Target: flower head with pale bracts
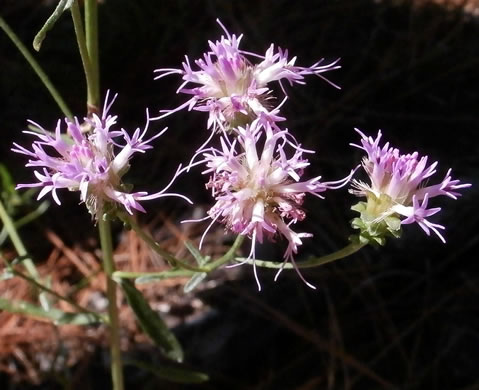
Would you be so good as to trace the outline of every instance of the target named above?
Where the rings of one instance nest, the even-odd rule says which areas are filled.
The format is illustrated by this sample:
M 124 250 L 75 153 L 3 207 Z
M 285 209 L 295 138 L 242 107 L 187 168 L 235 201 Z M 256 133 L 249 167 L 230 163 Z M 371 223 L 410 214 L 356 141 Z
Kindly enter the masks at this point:
M 62 120 L 58 120 L 54 134 L 49 132 L 34 122 L 28 121 L 40 132 L 24 131 L 38 138 L 32 145 L 32 151 L 14 143 L 13 151 L 26 155 L 30 158 L 26 166 L 35 168 L 34 173 L 39 182 L 28 184 L 19 184 L 16 188 L 42 187 L 38 199 L 51 192 L 56 204 L 61 204 L 56 190 L 65 188 L 71 191 L 80 191 L 80 197 L 94 217 L 99 218 L 98 213 L 107 205 L 120 205 L 131 215 L 133 209 L 145 212 L 139 201 L 168 196 L 177 196 L 187 199 L 182 195 L 165 193 L 179 173 L 179 169 L 168 186 L 160 192 L 148 195 L 148 192 L 129 192 L 121 179 L 129 168 L 129 162 L 133 154 L 142 153 L 153 147 L 149 144 L 164 133 L 165 129 L 148 139 L 144 139 L 149 125 L 149 118 L 147 110 L 147 120 L 144 130 L 136 129 L 131 137 L 124 129 L 112 130 L 117 122 L 117 117 L 107 114 L 117 95 L 109 103 L 107 93 L 102 117 L 93 114 L 92 118 L 85 118 L 85 124 L 93 130 L 86 133 L 76 118 L 72 121 L 66 118 L 64 119 L 68 135 L 61 134 L 63 124 Z
M 428 208 L 428 203 L 431 198 L 443 195 L 455 199 L 460 195 L 459 190 L 471 186 L 456 180 L 452 180 L 450 168 L 444 178 L 438 184 L 428 185 L 428 181 L 436 172 L 437 162 L 428 165 L 428 156 L 419 157 L 417 152 L 404 155 L 387 143 L 381 147 L 379 143 L 382 135 L 380 130 L 375 140 L 356 129 L 361 136 L 361 145 L 350 144 L 367 152 L 362 164 L 372 183 L 370 184 L 354 180 L 352 193 L 367 198 L 367 202 L 360 202 L 352 208 L 361 213 L 361 217 L 353 220 L 353 227 L 360 229 L 360 240 L 367 242 L 373 240 L 383 245 L 387 234 L 399 237 L 401 225 L 417 222 L 422 229 L 429 235 L 431 230 L 445 243 L 445 240 L 439 230 L 444 230 L 444 226 L 428 221 L 429 217 L 439 212 L 441 208 Z
M 302 238 L 311 237 L 310 233 L 296 233 L 290 226 L 306 217 L 302 204 L 307 193 L 322 198 L 320 194 L 328 189 L 339 188 L 348 182 L 352 174 L 345 178 L 336 182 L 320 182 L 320 176 L 306 181 L 301 181 L 304 169 L 310 164 L 303 156 L 304 150 L 294 142 L 289 141 L 289 134 L 285 131 L 274 132 L 271 125 L 255 120 L 252 124 L 237 129 L 235 138 L 232 142 L 226 134 L 221 137 L 221 149 L 209 148 L 202 151 L 207 168 L 203 173 L 212 175 L 207 185 L 216 201 L 215 205 L 210 209 L 208 218 L 212 219 L 211 225 L 216 221 L 225 224 L 226 228 L 237 234 L 246 235 L 252 238 L 251 250 L 248 259 L 255 258 L 255 242 L 263 242 L 265 237 L 273 241 L 277 235 L 285 237 L 288 243 L 284 256 L 284 262 L 291 261 L 296 268 L 294 257 L 302 243 Z M 292 155 L 288 157 L 287 152 L 288 147 L 293 149 Z
M 323 58 L 309 67 L 303 67 L 295 65 L 296 57 L 289 59 L 287 50 L 277 49 L 272 44 L 263 56 L 238 49 L 243 35 L 237 36 L 228 32 L 218 19 L 217 21 L 226 33 L 219 41 L 213 42 L 209 41 L 210 51 L 206 52 L 203 57 L 194 61 L 196 68 L 191 64 L 187 55 L 182 69 L 167 68 L 155 70 L 158 74 L 155 79 L 159 79 L 171 74 L 181 74 L 183 82 L 176 92 L 192 95 L 190 99 L 175 109 L 163 111 L 161 118 L 183 109 L 203 111 L 209 112 L 208 127 L 215 131 L 218 127 L 223 130 L 251 123 L 254 119 L 259 118 L 265 122 L 275 122 L 285 120 L 279 114 L 279 108 L 284 102 L 275 108 L 273 104 L 275 98 L 268 85 L 274 81 L 278 81 L 285 95 L 287 95 L 281 81 L 285 80 L 290 84 L 305 84 L 304 77 L 308 75 L 316 75 L 338 88 L 323 76 L 324 72 L 340 68 L 337 64 L 338 60 L 328 64 L 323 64 Z M 254 65 L 248 57 L 257 58 L 260 62 Z M 187 88 L 187 84 L 194 84 L 192 88 Z

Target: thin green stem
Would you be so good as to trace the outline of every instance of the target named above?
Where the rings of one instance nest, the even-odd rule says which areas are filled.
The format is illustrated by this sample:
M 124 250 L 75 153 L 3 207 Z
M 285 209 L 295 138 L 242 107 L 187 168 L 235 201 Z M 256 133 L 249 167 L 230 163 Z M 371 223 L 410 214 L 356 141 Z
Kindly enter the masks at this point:
M 42 307 L 25 301 L 19 300 L 12 301 L 12 300 L 0 298 L 0 310 L 4 310 L 13 313 L 36 317 L 47 319 L 58 325 L 66 324 L 79 325 L 88 325 L 98 323 L 98 319 L 89 315 L 88 313 L 75 313 L 65 312 L 59 309 L 53 308 L 46 310 Z
M 83 313 L 89 314 L 99 319 L 101 322 L 108 323 L 108 319 L 104 316 L 98 313 L 93 312 L 83 307 L 72 300 L 59 294 L 53 290 L 47 287 L 26 275 L 21 272 L 11 268 L 11 273 L 25 280 L 30 284 L 36 287 L 40 290 L 44 291 L 58 299 L 64 301 L 68 303 L 73 307 Z
M 100 93 L 99 58 L 98 35 L 98 0 L 85 0 L 85 23 L 86 45 L 90 60 L 93 80 L 93 84 L 91 87 L 91 101 L 88 101 L 89 111 L 98 113 L 100 101 Z
M 86 287 L 90 285 L 92 279 L 94 279 L 101 271 L 102 270 L 97 270 L 87 276 L 82 278 L 80 281 L 75 284 L 70 287 L 72 287 L 69 293 L 68 292 L 68 297 L 72 297 L 73 296 L 81 290 Z
M 113 390 L 124 390 L 123 372 L 121 356 L 119 320 L 117 304 L 116 284 L 111 275 L 115 272 L 115 267 L 113 259 L 113 253 L 110 221 L 104 218 L 103 213 L 101 213 L 98 223 L 101 246 L 102 250 L 103 264 L 104 269 L 107 276 L 107 285 L 108 311 L 110 326 L 111 376 L 112 375 Z
M 195 271 L 187 269 L 178 269 L 159 272 L 144 273 L 140 272 L 130 272 L 118 271 L 114 273 L 113 277 L 123 279 L 136 279 L 142 277 L 147 277 L 154 281 L 177 277 L 189 277 L 201 272 L 209 273 L 216 269 L 222 265 L 233 259 L 237 251 L 241 245 L 244 239 L 244 236 L 238 235 L 234 243 L 225 255 L 214 261 Z
M 58 91 L 54 86 L 42 68 L 26 47 L 21 41 L 18 37 L 1 16 L 0 17 L 0 27 L 7 35 L 17 48 L 27 61 L 51 95 L 64 115 L 69 118 L 73 118 L 73 114 Z
M 136 223 L 132 217 L 127 214 L 123 213 L 117 213 L 117 215 L 122 221 L 130 226 L 139 236 L 142 239 L 157 253 L 166 259 L 171 265 L 175 267 L 179 267 L 196 272 L 206 272 L 205 269 L 196 267 L 188 264 L 187 263 L 176 258 L 170 253 L 162 248 L 161 246 Z
M 325 255 L 320 257 L 314 257 L 309 259 L 305 261 L 296 263 L 299 268 L 310 268 L 320 266 L 346 257 L 358 251 L 366 245 L 361 243 L 352 243 L 341 249 L 330 254 Z M 242 262 L 255 265 L 261 267 L 277 269 L 281 268 L 286 269 L 293 269 L 294 267 L 293 263 L 274 262 L 257 259 L 252 259 L 236 258 L 235 261 Z
M 91 108 L 95 106 L 95 91 L 97 87 L 95 87 L 96 83 L 93 70 L 91 61 L 86 44 L 85 32 L 83 26 L 82 18 L 79 6 L 78 1 L 74 1 L 71 6 L 71 11 L 74 27 L 75 33 L 80 54 L 86 79 L 87 89 L 87 105 L 88 113 L 92 113 Z
M 227 253 L 218 259 L 206 265 L 207 272 L 209 272 L 215 269 L 233 259 L 237 251 L 241 245 L 243 241 L 245 236 L 241 235 L 238 235 L 230 249 L 227 252 Z
M 17 253 L 19 257 L 25 257 L 22 263 L 25 267 L 33 279 L 38 279 L 39 275 L 37 270 L 31 258 L 27 257 L 28 255 L 27 251 L 19 235 L 14 222 L 9 215 L 6 210 L 4 206 L 2 201 L 0 199 L 0 217 L 9 236 L 14 246 Z
M 171 278 L 180 277 L 189 277 L 194 275 L 198 272 L 187 270 L 168 270 L 170 271 L 155 272 L 147 273 L 137 272 L 117 271 L 113 273 L 113 278 L 124 279 L 136 279 L 142 277 L 151 277 L 157 280 L 167 279 Z
M 49 201 L 43 201 L 38 207 L 38 208 L 27 214 L 15 221 L 14 220 L 14 225 L 16 229 L 17 229 L 29 223 L 34 220 L 40 216 L 48 209 L 49 205 Z M 8 233 L 4 227 L 0 232 L 0 246 L 8 236 Z

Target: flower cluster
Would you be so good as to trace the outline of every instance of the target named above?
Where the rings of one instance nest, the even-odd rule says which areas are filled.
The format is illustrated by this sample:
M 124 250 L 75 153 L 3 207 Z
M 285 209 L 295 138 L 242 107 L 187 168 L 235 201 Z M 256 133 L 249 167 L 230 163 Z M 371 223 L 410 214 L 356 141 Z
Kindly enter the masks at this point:
M 255 259 L 255 244 L 267 238 L 272 241 L 281 236 L 287 241 L 283 265 L 290 260 L 299 273 L 294 257 L 303 238 L 311 237 L 310 233 L 298 233 L 292 230 L 293 225 L 307 216 L 302 204 L 307 193 L 322 198 L 320 194 L 328 189 L 335 189 L 347 184 L 353 173 L 338 181 L 321 183 L 319 176 L 303 182 L 302 175 L 309 162 L 302 155 L 306 152 L 288 130 L 281 129 L 278 123 L 286 119 L 279 112 L 287 97 L 275 108 L 272 103 L 277 100 L 269 84 L 277 80 L 285 96 L 284 81 L 290 84 L 304 84 L 305 75 L 316 75 L 327 81 L 322 74 L 327 71 L 339 68 L 337 61 L 323 65 L 323 59 L 308 67 L 295 66 L 296 57 L 289 58 L 288 52 L 272 45 L 261 55 L 241 50 L 239 46 L 242 36 L 231 35 L 218 20 L 225 33 L 218 42 L 209 42 L 210 50 L 192 64 L 187 56 L 182 69 L 158 69 L 157 79 L 172 74 L 182 74 L 183 82 L 177 92 L 191 95 L 190 99 L 175 109 L 167 110 L 156 119 L 161 118 L 186 108 L 208 112 L 207 128 L 211 129 L 211 136 L 197 151 L 189 166 L 207 164 L 203 173 L 211 176 L 206 186 L 211 190 L 215 203 L 203 220 L 208 219 L 212 221 L 205 234 L 215 221 L 222 223 L 233 233 L 250 237 L 252 241 L 249 259 Z M 220 129 L 220 148 L 206 147 Z M 192 163 L 197 156 L 203 156 L 200 162 Z M 258 63 L 253 63 L 250 58 L 258 59 Z
M 99 212 L 105 211 L 106 206 L 121 205 L 130 215 L 134 209 L 145 212 L 139 201 L 147 200 L 167 196 L 176 196 L 188 199 L 182 195 L 173 193 L 166 193 L 179 171 L 165 189 L 157 193 L 137 192 L 130 193 L 121 179 L 129 168 L 129 161 L 134 153 L 142 153 L 153 147 L 149 144 L 165 132 L 166 128 L 149 139 L 145 138 L 150 120 L 147 111 L 147 120 L 144 130 L 136 129 L 131 137 L 124 129 L 116 130 L 117 116 L 113 116 L 108 113 L 116 97 L 109 103 L 107 95 L 101 117 L 95 114 L 90 118 L 86 118 L 83 127 L 77 119 L 72 120 L 64 119 L 68 135 L 62 134 L 63 122 L 59 119 L 54 133 L 50 133 L 35 122 L 29 121 L 40 132 L 24 131 L 38 138 L 32 145 L 31 151 L 15 143 L 12 151 L 26 155 L 31 159 L 26 165 L 35 168 L 34 174 L 38 181 L 30 184 L 19 184 L 16 188 L 35 187 L 42 187 L 38 200 L 50 192 L 56 203 L 61 204 L 56 190 L 65 188 L 71 191 L 80 191 L 80 197 L 95 218 L 100 218 Z
M 444 243 L 445 240 L 439 230 L 444 230 L 444 226 L 428 221 L 429 217 L 439 212 L 441 208 L 428 208 L 428 202 L 430 198 L 443 195 L 455 199 L 461 194 L 456 191 L 472 186 L 452 179 L 450 168 L 440 183 L 433 185 L 425 185 L 436 172 L 437 162 L 428 165 L 428 156 L 419 157 L 418 153 L 408 154 L 400 154 L 399 150 L 389 146 L 388 142 L 381 147 L 379 143 L 382 135 L 380 130 L 375 139 L 368 137 L 356 129 L 361 136 L 361 145 L 352 145 L 365 151 L 367 155 L 363 160 L 362 164 L 371 181 L 371 185 L 355 180 L 353 184 L 354 188 L 351 192 L 359 196 L 366 197 L 368 201 L 359 203 L 352 208 L 360 213 L 361 217 L 353 220 L 353 227 L 360 230 L 359 239 L 365 243 L 373 241 L 384 245 L 386 235 L 400 236 L 402 225 L 416 222 L 429 236 L 431 229 Z
M 295 265 L 293 254 L 297 254 L 298 246 L 302 244 L 301 238 L 311 237 L 311 233 L 298 233 L 291 230 L 291 225 L 304 219 L 306 215 L 301 206 L 307 193 L 322 198 L 320 194 L 328 189 L 338 188 L 346 184 L 352 175 L 336 182 L 320 182 L 320 176 L 301 182 L 304 168 L 310 164 L 303 156 L 303 152 L 297 145 L 284 143 L 287 131 L 274 132 L 270 125 L 263 126 L 256 119 L 252 124 L 235 129 L 235 138 L 232 142 L 226 134 L 221 137 L 221 150 L 209 148 L 202 153 L 207 167 L 203 174 L 212 174 L 206 187 L 211 189 L 216 204 L 207 212 L 213 222 L 217 221 L 225 224 L 228 229 L 235 233 L 252 237 L 252 244 L 249 258 L 255 258 L 255 241 L 262 243 L 265 236 L 272 241 L 280 233 L 288 242 L 284 256 L 285 262 L 289 260 Z M 293 156 L 287 157 L 286 146 L 293 148 Z
M 288 58 L 288 51 L 276 48 L 272 43 L 264 55 L 248 52 L 240 49 L 239 45 L 243 35 L 237 36 L 229 33 L 225 27 L 217 20 L 226 35 L 216 42 L 209 42 L 210 51 L 206 52 L 203 57 L 194 61 L 195 68 L 186 55 L 183 64 L 183 69 L 166 68 L 155 70 L 158 74 L 157 79 L 173 74 L 178 74 L 182 76 L 183 82 L 176 92 L 192 95 L 190 99 L 178 107 L 170 110 L 163 110 L 164 114 L 157 118 L 162 118 L 185 108 L 208 112 L 209 116 L 207 127 L 214 131 L 218 128 L 224 130 L 247 124 L 258 118 L 265 123 L 282 121 L 286 118 L 279 116 L 280 105 L 275 108 L 272 103 L 275 99 L 273 92 L 268 85 L 272 82 L 277 80 L 286 96 L 282 81 L 286 80 L 289 84 L 304 84 L 304 75 L 317 75 L 332 85 L 338 87 L 323 76 L 325 72 L 340 68 L 337 64 L 338 60 L 324 65 L 324 58 L 308 67 L 295 66 L 296 57 Z M 248 57 L 259 59 L 259 63 L 253 64 Z M 193 87 L 186 87 L 191 83 Z
M 253 260 L 254 272 L 259 288 L 255 259 L 256 243 L 283 237 L 287 244 L 282 265 L 273 264 L 278 270 L 277 277 L 287 262 L 291 262 L 303 281 L 313 288 L 302 276 L 294 259 L 303 238 L 312 237 L 311 233 L 294 231 L 293 226 L 307 217 L 303 204 L 307 194 L 321 198 L 325 191 L 341 188 L 350 181 L 356 169 L 340 180 L 321 182 L 319 176 L 303 180 L 304 170 L 310 165 L 304 154 L 314 152 L 303 148 L 289 130 L 280 127 L 280 123 L 285 120 L 280 111 L 287 98 L 283 83 L 304 84 L 306 75 L 315 75 L 337 87 L 323 76 L 325 72 L 340 68 L 336 61 L 326 64 L 321 60 L 308 67 L 296 66 L 296 57 L 289 58 L 288 51 L 272 45 L 262 55 L 242 50 L 239 46 L 243 36 L 231 35 L 218 19 L 225 34 L 216 42 L 209 41 L 209 50 L 192 65 L 187 55 L 181 69 L 170 68 L 157 70 L 157 79 L 173 74 L 181 74 L 183 82 L 176 92 L 192 96 L 177 108 L 162 111 L 160 116 L 151 119 L 148 112 L 144 129 L 136 129 L 131 137 L 123 128 L 117 128 L 117 116 L 108 114 L 116 96 L 110 102 L 107 94 L 101 116 L 94 114 L 81 124 L 78 119 L 58 120 L 55 132 L 49 132 L 33 121 L 29 123 L 38 130 L 25 132 L 36 137 L 31 150 L 15 143 L 13 151 L 30 157 L 27 166 L 33 167 L 37 183 L 19 184 L 17 188 L 40 187 L 38 199 L 50 193 L 57 204 L 61 204 L 56 190 L 79 191 L 81 200 L 97 220 L 105 213 L 120 209 L 132 214 L 134 209 L 144 212 L 141 201 L 174 195 L 191 202 L 181 194 L 166 192 L 177 176 L 195 166 L 204 165 L 203 174 L 210 176 L 205 188 L 211 190 L 214 204 L 202 220 L 212 220 L 201 239 L 200 248 L 206 234 L 215 222 L 223 223 L 230 232 L 251 238 L 251 250 L 245 262 Z M 400 237 L 402 225 L 416 223 L 429 235 L 432 230 L 444 243 L 443 227 L 429 219 L 442 209 L 428 207 L 429 199 L 443 195 L 455 199 L 460 195 L 459 191 L 471 185 L 452 179 L 450 168 L 439 184 L 428 184 L 436 172 L 437 162 L 428 165 L 428 156 L 420 157 L 417 152 L 404 155 L 387 143 L 380 147 L 381 131 L 374 140 L 357 130 L 361 137 L 361 145 L 351 144 L 367 153 L 361 164 L 370 178 L 370 184 L 354 179 L 350 192 L 366 199 L 351 207 L 361 215 L 352 221 L 352 226 L 360 232 L 354 239 L 362 244 L 375 243 L 384 244 L 387 236 Z M 130 186 L 122 181 L 133 155 L 152 148 L 151 143 L 165 132 L 166 128 L 149 138 L 145 138 L 151 120 L 157 120 L 184 109 L 208 112 L 207 129 L 212 130 L 209 138 L 197 151 L 186 168 L 179 167 L 169 184 L 161 191 L 151 194 L 144 192 L 131 192 Z M 278 82 L 283 95 L 280 103 L 271 86 L 271 82 Z M 209 143 L 216 135 L 219 139 L 219 148 Z M 67 134 L 61 134 L 66 125 Z

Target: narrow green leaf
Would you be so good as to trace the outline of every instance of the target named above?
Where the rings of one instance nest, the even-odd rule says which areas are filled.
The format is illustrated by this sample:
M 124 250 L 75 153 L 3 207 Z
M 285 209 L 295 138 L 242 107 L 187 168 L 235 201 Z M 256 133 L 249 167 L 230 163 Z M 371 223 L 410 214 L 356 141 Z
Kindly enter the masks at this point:
M 53 322 L 57 325 L 73 324 L 74 325 L 86 325 L 97 324 L 101 322 L 98 317 L 88 313 L 78 313 L 60 312 L 58 318 Z M 59 309 L 54 309 L 55 313 Z
M 88 313 L 75 313 L 65 312 L 56 308 L 52 308 L 48 311 L 45 310 L 40 306 L 24 301 L 14 301 L 14 302 L 1 298 L 0 299 L 0 310 L 4 310 L 13 313 L 25 315 L 45 319 L 59 325 L 63 324 L 84 325 L 99 323 L 100 321 L 99 317 Z
M 139 323 L 143 330 L 164 352 L 166 356 L 173 360 L 180 362 L 184 359 L 183 351 L 176 337 L 169 329 L 157 312 L 152 309 L 141 292 L 137 289 L 131 281 L 124 279 L 120 279 L 118 282 L 122 289 L 130 306 L 134 312 Z
M 0 174 L 1 180 L 2 190 L 8 193 L 9 194 L 14 194 L 16 193 L 15 188 L 15 184 L 13 179 L 10 173 L 7 169 L 5 165 L 0 163 Z
M 200 267 L 206 264 L 206 259 L 202 256 L 200 252 L 190 241 L 186 240 L 185 239 L 184 244 L 185 246 L 195 259 Z
M 45 311 L 49 311 L 51 310 L 53 306 L 52 297 L 46 291 L 42 291 L 38 296 L 38 299 L 41 306 Z M 47 288 L 51 289 L 51 278 L 50 276 L 46 276 L 46 277 L 42 282 L 42 284 L 46 286 Z
M 38 297 L 39 302 L 42 308 L 46 311 L 50 311 L 52 307 L 52 303 L 50 299 L 50 298 L 46 292 L 41 292 Z
M 60 0 L 58 4 L 52 14 L 47 20 L 35 37 L 33 41 L 33 46 L 36 51 L 39 51 L 48 31 L 52 29 L 55 24 L 63 13 L 65 11 L 70 8 L 74 0 Z
M 169 367 L 155 366 L 151 364 L 146 363 L 134 360 L 128 360 L 124 363 L 132 365 L 149 372 L 163 379 L 171 381 L 171 382 L 187 384 L 197 384 L 205 382 L 209 379 L 208 375 L 200 372 L 190 370 L 185 368 L 179 367 Z
M 194 289 L 206 278 L 207 274 L 208 273 L 202 272 L 204 273 L 197 273 L 185 284 L 184 288 L 184 292 L 187 293 L 191 292 Z
M 180 277 L 188 277 L 192 275 L 192 271 L 186 270 L 172 270 L 170 271 L 166 271 L 155 273 L 146 273 L 143 275 L 139 276 L 135 279 L 135 283 L 140 284 L 144 284 L 163 280 L 171 278 Z M 117 274 L 121 275 L 121 272 L 115 272 L 114 277 L 116 273 Z

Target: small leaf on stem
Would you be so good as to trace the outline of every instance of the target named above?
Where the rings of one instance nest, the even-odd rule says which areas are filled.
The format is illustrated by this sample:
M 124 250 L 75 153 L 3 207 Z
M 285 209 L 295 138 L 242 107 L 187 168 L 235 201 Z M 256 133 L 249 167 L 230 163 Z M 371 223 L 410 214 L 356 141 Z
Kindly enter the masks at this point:
M 75 0 L 60 0 L 57 6 L 50 17 L 47 20 L 35 37 L 33 41 L 33 46 L 36 51 L 39 51 L 48 31 L 52 29 L 55 24 L 63 13 L 65 11 L 70 8 Z
M 6 299 L 0 298 L 0 310 L 4 310 L 12 313 L 21 314 L 38 318 L 41 318 L 52 322 L 58 325 L 66 324 L 79 325 L 89 325 L 102 322 L 99 316 L 95 315 L 92 313 L 83 313 L 67 312 L 54 308 L 47 311 L 40 306 L 24 301 L 10 301 Z
M 184 292 L 187 293 L 191 292 L 193 290 L 206 278 L 207 274 L 208 273 L 203 272 L 201 273 L 197 273 L 185 284 L 184 288 Z
M 207 259 L 202 256 L 200 252 L 190 241 L 186 240 L 185 239 L 184 244 L 185 246 L 191 254 L 195 259 L 200 267 L 207 263 Z
M 127 299 L 129 305 L 132 309 L 140 325 L 145 333 L 163 350 L 167 357 L 178 362 L 182 362 L 184 355 L 181 346 L 176 337 L 170 330 L 158 313 L 152 309 L 141 292 L 137 289 L 131 281 L 124 279 L 116 279 L 121 287 Z
M 187 384 L 195 384 L 202 383 L 208 380 L 210 378 L 206 374 L 181 367 L 175 367 L 169 366 L 167 367 L 154 365 L 134 360 L 130 360 L 125 363 L 132 365 L 149 372 L 163 379 L 171 381 L 171 382 Z

